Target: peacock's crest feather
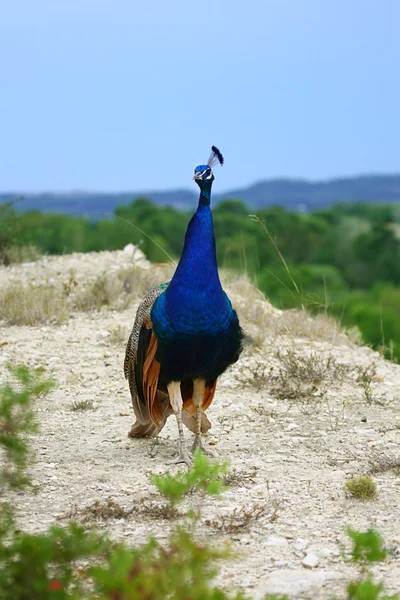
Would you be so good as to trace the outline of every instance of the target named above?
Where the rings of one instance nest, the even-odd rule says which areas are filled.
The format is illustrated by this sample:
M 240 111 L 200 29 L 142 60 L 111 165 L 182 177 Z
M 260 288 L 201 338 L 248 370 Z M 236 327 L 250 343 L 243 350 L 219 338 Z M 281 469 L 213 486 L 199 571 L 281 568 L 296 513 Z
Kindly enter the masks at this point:
M 215 146 L 213 145 L 211 149 L 211 153 L 207 163 L 211 168 L 215 166 L 215 165 L 219 163 L 222 167 L 224 163 L 224 159 L 222 154 L 219 149 Z

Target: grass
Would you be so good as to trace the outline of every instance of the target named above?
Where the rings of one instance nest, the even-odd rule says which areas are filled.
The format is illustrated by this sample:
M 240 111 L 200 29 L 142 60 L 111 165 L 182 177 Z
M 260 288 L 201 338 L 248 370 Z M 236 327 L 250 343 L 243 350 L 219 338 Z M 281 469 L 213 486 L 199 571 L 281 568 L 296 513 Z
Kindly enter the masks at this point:
M 364 501 L 374 499 L 377 495 L 377 489 L 376 484 L 373 480 L 369 475 L 358 477 L 353 477 L 345 482 L 345 490 L 347 494 L 353 497 Z
M 371 364 L 365 367 L 357 367 L 357 376 L 356 381 L 361 387 L 363 391 L 363 395 L 366 402 L 371 405 L 376 398 L 374 393 L 373 384 L 375 380 L 377 372 L 376 364 L 371 363 Z

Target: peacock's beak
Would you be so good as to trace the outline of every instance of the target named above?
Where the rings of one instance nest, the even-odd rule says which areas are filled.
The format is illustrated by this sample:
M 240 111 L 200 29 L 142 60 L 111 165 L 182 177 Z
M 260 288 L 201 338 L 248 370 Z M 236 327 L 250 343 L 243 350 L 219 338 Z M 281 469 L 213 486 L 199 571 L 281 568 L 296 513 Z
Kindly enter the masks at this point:
M 193 177 L 193 180 L 202 180 L 202 173 L 200 172 L 196 173 L 195 173 Z

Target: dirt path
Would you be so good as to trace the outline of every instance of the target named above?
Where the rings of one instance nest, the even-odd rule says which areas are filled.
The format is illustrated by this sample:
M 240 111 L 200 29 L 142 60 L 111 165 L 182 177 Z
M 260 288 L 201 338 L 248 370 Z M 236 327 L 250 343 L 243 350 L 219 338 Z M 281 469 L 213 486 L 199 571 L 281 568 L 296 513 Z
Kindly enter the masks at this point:
M 400 524 L 398 503 L 400 478 L 393 469 L 373 475 L 380 491 L 376 499 L 365 503 L 344 497 L 343 484 L 350 475 L 367 473 L 373 460 L 382 460 L 383 455 L 400 460 L 400 367 L 384 361 L 371 350 L 351 344 L 340 334 L 335 337 L 335 344 L 323 340 L 324 335 L 312 324 L 313 335 L 296 321 L 296 316 L 282 314 L 251 295 L 244 294 L 242 285 L 229 287 L 245 323 L 254 335 L 266 332 L 257 349 L 247 348 L 240 363 L 223 376 L 208 415 L 213 424 L 207 438 L 220 458 L 229 460 L 233 485 L 218 499 L 205 499 L 202 506 L 203 517 L 198 534 L 219 543 L 230 540 L 241 558 L 222 565 L 220 583 L 242 587 L 257 600 L 267 593 L 287 593 L 293 598 L 318 598 L 344 597 L 344 583 L 356 574 L 352 566 L 344 562 L 339 552 L 346 541 L 346 526 L 362 529 L 374 526 L 382 533 L 390 550 L 388 561 L 373 568 L 377 579 L 385 579 L 388 592 L 400 591 Z M 125 342 L 135 315 L 138 297 L 126 311 L 105 310 L 89 313 L 75 312 L 63 325 L 23 326 L 0 325 L 0 381 L 6 377 L 6 362 L 22 362 L 32 366 L 44 366 L 57 383 L 55 391 L 37 403 L 41 432 L 31 440 L 38 456 L 32 475 L 39 488 L 37 495 L 18 494 L 15 499 L 23 529 L 38 531 L 98 501 L 112 499 L 127 511 L 147 498 L 154 506 L 163 502 L 148 478 L 150 473 L 166 471 L 166 461 L 176 453 L 177 431 L 171 418 L 156 444 L 150 440 L 131 440 L 126 437 L 133 419 L 128 389 L 122 370 Z M 287 349 L 322 360 L 330 358 L 343 365 L 367 367 L 375 363 L 377 372 L 372 379 L 372 405 L 365 401 L 365 391 L 352 374 L 340 376 L 339 370 L 323 391 L 315 390 L 301 399 L 279 399 L 279 378 L 271 386 L 265 374 L 273 366 L 275 377 L 279 370 L 278 350 L 284 353 Z M 39 263 L 0 269 L 0 287 L 12 282 L 52 280 L 56 285 L 67 277 L 73 267 L 79 286 L 106 270 L 124 268 L 132 259 L 128 253 L 116 252 L 42 259 Z M 151 533 L 164 540 L 176 522 L 155 516 L 150 508 L 148 515 L 134 512 L 118 518 L 92 519 L 91 523 L 109 530 L 112 536 L 136 545 Z M 226 533 L 217 528 L 234 509 L 257 510 L 253 506 L 269 507 L 249 528 Z M 73 404 L 87 400 L 93 406 L 85 411 L 72 411 Z M 217 527 L 205 524 L 216 519 Z M 198 501 L 193 496 L 185 505 Z

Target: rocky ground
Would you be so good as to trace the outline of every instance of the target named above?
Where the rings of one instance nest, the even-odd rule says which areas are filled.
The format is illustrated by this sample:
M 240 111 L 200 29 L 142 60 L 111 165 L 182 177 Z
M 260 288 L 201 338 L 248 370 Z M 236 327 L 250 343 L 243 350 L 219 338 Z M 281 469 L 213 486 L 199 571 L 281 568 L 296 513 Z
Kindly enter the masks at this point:
M 218 499 L 188 498 L 183 508 L 201 502 L 203 516 L 197 533 L 218 544 L 230 540 L 238 558 L 222 565 L 219 584 L 242 588 L 256 600 L 268 593 L 286 593 L 293 598 L 343 598 L 346 582 L 357 574 L 355 568 L 341 557 L 343 547 L 348 547 L 346 526 L 361 529 L 376 527 L 384 537 L 390 552 L 387 561 L 372 568 L 377 581 L 384 580 L 388 593 L 400 592 L 400 524 L 398 504 L 400 477 L 395 465 L 400 465 L 400 366 L 384 360 L 374 351 L 354 344 L 327 317 L 311 320 L 300 312 L 282 312 L 272 308 L 247 282 L 226 279 L 225 286 L 237 307 L 244 327 L 252 338 L 239 363 L 222 377 L 208 415 L 213 425 L 205 439 L 220 459 L 229 460 L 231 487 Z M 89 514 L 89 524 L 109 530 L 112 536 L 133 545 L 143 541 L 151 533 L 163 541 L 177 522 L 157 514 L 157 505 L 163 503 L 148 475 L 167 471 L 166 463 L 176 452 L 178 434 L 172 417 L 157 440 L 130 440 L 127 435 L 134 417 L 122 368 L 126 342 L 140 297 L 134 285 L 127 290 L 132 301 L 87 312 L 70 307 L 61 323 L 52 322 L 31 326 L 0 323 L 0 382 L 6 379 L 6 362 L 43 366 L 58 384 L 49 396 L 37 402 L 41 432 L 32 439 L 37 457 L 32 474 L 39 491 L 35 496 L 20 492 L 15 498 L 22 528 L 36 532 L 55 522 L 65 523 L 71 515 L 78 519 Z M 127 251 L 42 258 L 39 262 L 0 268 L 0 290 L 15 284 L 51 285 L 72 295 L 91 286 L 99 276 L 110 277 L 133 264 L 142 273 L 140 290 L 142 294 L 143 278 L 163 280 L 171 269 L 149 265 L 140 252 Z M 348 477 L 372 472 L 378 487 L 377 498 L 366 502 L 345 496 L 344 485 Z M 122 508 L 119 515 L 96 515 L 96 511 L 86 511 L 96 500 L 107 503 L 110 499 Z M 140 507 L 144 498 L 149 512 L 130 509 Z M 246 513 L 260 515 L 246 525 Z M 228 521 L 236 509 L 236 521 Z

